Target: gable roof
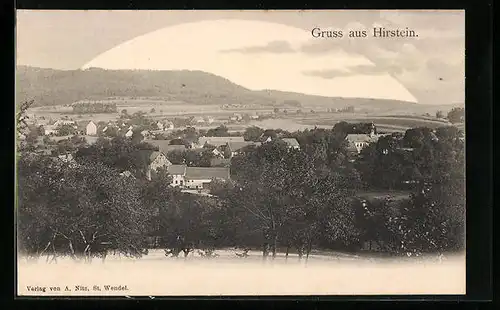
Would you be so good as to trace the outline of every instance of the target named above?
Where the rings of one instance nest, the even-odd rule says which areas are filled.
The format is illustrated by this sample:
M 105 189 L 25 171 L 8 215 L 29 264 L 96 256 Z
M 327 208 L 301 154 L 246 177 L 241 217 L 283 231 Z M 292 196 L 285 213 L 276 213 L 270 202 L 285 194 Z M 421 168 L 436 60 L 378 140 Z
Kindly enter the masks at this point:
M 137 151 L 137 153 L 142 162 L 144 162 L 148 164 L 151 164 L 157 157 L 162 155 L 165 156 L 162 152 L 150 150 L 141 150 Z
M 216 178 L 229 179 L 230 174 L 229 172 L 229 168 L 225 167 L 187 167 L 186 170 L 186 178 L 189 179 L 211 179 Z
M 367 142 L 365 143 L 375 142 L 378 140 L 378 136 L 371 137 L 370 135 L 364 134 L 348 134 L 346 137 L 346 139 L 350 142 Z
M 241 136 L 233 137 L 229 136 L 231 137 L 200 137 L 198 141 L 199 146 L 200 145 L 204 145 L 207 143 L 211 145 L 218 146 L 224 145 L 230 142 L 245 142 L 243 137 Z
M 170 175 L 185 175 L 187 166 L 185 165 L 173 165 L 175 164 L 168 166 L 167 170 Z
M 300 147 L 300 145 L 296 139 L 297 138 L 284 138 L 281 140 L 288 144 L 288 146 L 293 147 Z
M 232 152 L 237 151 L 247 146 L 252 145 L 253 145 L 257 146 L 261 144 L 259 143 L 249 141 L 246 141 L 242 142 L 228 142 L 227 144 L 229 148 Z

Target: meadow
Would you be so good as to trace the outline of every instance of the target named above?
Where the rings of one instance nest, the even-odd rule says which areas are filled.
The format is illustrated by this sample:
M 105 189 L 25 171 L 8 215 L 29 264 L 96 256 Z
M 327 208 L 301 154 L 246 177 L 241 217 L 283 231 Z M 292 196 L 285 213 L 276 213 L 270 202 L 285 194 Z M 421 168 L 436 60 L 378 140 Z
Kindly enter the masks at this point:
M 173 258 L 165 256 L 163 250 L 151 250 L 148 255 L 138 259 L 133 259 L 115 256 L 109 258 L 103 263 L 97 260 L 90 264 L 72 262 L 70 259 L 59 259 L 57 264 L 46 264 L 43 258 L 37 263 L 28 263 L 21 259 L 18 263 L 18 291 L 19 295 L 55 296 L 68 295 L 163 296 L 207 295 L 211 296 L 232 295 L 333 295 L 410 294 L 465 294 L 465 259 L 463 255 L 449 256 L 442 261 L 435 257 L 379 260 L 374 258 L 330 252 L 312 254 L 307 261 L 292 255 L 286 261 L 282 252 L 273 260 L 263 261 L 261 252 L 249 252 L 248 258 L 238 258 L 232 250 L 218 250 L 219 257 L 209 259 L 198 256 Z M 28 292 L 27 285 L 33 286 L 47 287 L 46 292 Z M 104 285 L 128 287 L 125 291 L 106 291 Z M 75 285 L 88 287 L 89 291 L 75 291 Z M 60 286 L 62 291 L 50 291 L 48 286 Z M 64 291 L 66 285 L 72 292 Z M 97 284 L 100 290 L 93 290 Z
M 412 114 L 410 110 L 405 113 L 395 114 L 390 111 L 343 113 L 336 113 L 321 111 L 297 113 L 296 108 L 290 109 L 288 113 L 283 113 L 282 107 L 274 119 L 254 120 L 248 122 L 228 123 L 229 117 L 235 113 L 243 114 L 266 113 L 274 111 L 272 107 L 239 108 L 235 107 L 225 108 L 219 105 L 205 105 L 189 104 L 179 101 L 171 101 L 160 98 L 125 98 L 119 97 L 103 101 L 117 103 L 117 113 L 73 114 L 71 106 L 52 106 L 31 108 L 28 112 L 42 118 L 55 120 L 64 117 L 79 121 L 88 121 L 92 120 L 95 122 L 116 120 L 120 117 L 121 111 L 126 110 L 129 115 L 139 111 L 145 112 L 150 119 L 158 119 L 195 116 L 211 116 L 217 125 L 225 122 L 231 131 L 240 131 L 249 126 L 256 126 L 264 128 L 279 128 L 290 131 L 318 128 L 331 128 L 337 123 L 342 121 L 351 122 L 373 122 L 381 132 L 402 132 L 410 128 L 421 127 L 427 127 L 434 128 L 451 125 L 448 121 L 424 115 Z M 199 129 L 214 127 L 205 125 Z M 305 107 L 302 111 L 309 111 Z

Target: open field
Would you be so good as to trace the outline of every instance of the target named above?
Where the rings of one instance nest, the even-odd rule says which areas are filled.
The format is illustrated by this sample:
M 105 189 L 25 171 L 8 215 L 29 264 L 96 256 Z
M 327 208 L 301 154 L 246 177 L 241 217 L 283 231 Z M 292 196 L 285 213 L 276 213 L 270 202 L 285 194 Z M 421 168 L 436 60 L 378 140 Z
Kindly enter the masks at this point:
M 338 253 L 320 254 L 312 254 L 306 264 L 304 258 L 301 262 L 293 254 L 286 262 L 282 253 L 273 261 L 263 262 L 259 252 L 250 252 L 249 258 L 238 258 L 230 250 L 218 251 L 219 257 L 208 259 L 199 257 L 177 258 L 165 257 L 162 250 L 152 250 L 148 255 L 140 259 L 132 259 L 113 257 L 103 263 L 97 260 L 91 264 L 75 263 L 65 260 L 59 260 L 57 264 L 35 263 L 27 263 L 20 259 L 18 265 L 18 294 L 23 295 L 53 296 L 62 295 L 102 295 L 135 296 L 188 295 L 283 295 L 302 294 L 306 295 L 395 294 L 465 294 L 465 258 L 461 256 L 451 256 L 441 262 L 435 259 L 376 260 Z M 106 291 L 104 285 L 126 286 L 127 290 L 115 291 Z M 27 285 L 46 287 L 46 292 L 28 292 Z M 90 291 L 75 291 L 75 285 L 87 286 Z M 49 286 L 59 286 L 62 291 L 50 291 Z M 93 290 L 94 285 L 100 286 L 100 290 Z M 65 292 L 65 286 L 73 291 Z
M 216 121 L 211 125 L 194 126 L 201 129 L 209 129 L 228 122 L 229 116 L 235 113 L 246 114 L 271 112 L 271 109 L 223 109 L 219 106 L 213 105 L 190 105 L 177 102 L 168 102 L 157 99 L 153 100 L 139 99 L 130 100 L 118 99 L 111 100 L 117 103 L 117 113 L 73 114 L 71 108 L 62 106 L 38 107 L 29 110 L 29 114 L 35 114 L 38 118 L 42 117 L 55 120 L 67 116 L 73 120 L 82 121 L 94 120 L 94 122 L 115 120 L 120 117 L 120 112 L 125 108 L 130 115 L 140 110 L 145 112 L 147 116 L 153 119 L 171 119 L 177 117 L 202 116 L 210 116 Z M 453 125 L 446 120 L 420 115 L 399 115 L 355 113 L 332 113 L 324 112 L 296 114 L 292 111 L 285 115 L 280 113 L 275 119 L 253 120 L 249 122 L 234 123 L 226 124 L 231 131 L 241 131 L 250 126 L 257 126 L 263 128 L 279 128 L 290 131 L 318 128 L 331 128 L 337 123 L 342 121 L 351 122 L 374 122 L 378 129 L 383 132 L 403 132 L 410 128 L 421 127 L 436 128 L 442 126 Z

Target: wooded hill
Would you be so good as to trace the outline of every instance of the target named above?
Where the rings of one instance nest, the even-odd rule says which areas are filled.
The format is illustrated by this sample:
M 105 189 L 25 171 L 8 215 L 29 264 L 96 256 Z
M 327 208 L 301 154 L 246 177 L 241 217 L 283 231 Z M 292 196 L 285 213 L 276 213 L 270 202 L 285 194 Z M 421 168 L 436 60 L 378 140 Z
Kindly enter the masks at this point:
M 26 100 L 34 99 L 36 106 L 68 105 L 81 100 L 101 100 L 115 97 L 140 98 L 145 98 L 204 105 L 213 105 L 236 104 L 250 106 L 278 106 L 291 103 L 296 106 L 321 106 L 340 109 L 349 106 L 360 108 L 389 109 L 416 105 L 412 103 L 392 100 L 312 96 L 304 94 L 271 90 L 255 91 L 247 89 L 219 76 L 200 71 L 108 70 L 96 68 L 92 68 L 85 70 L 60 70 L 48 69 L 25 66 L 18 66 L 16 72 L 16 100 L 18 104 Z

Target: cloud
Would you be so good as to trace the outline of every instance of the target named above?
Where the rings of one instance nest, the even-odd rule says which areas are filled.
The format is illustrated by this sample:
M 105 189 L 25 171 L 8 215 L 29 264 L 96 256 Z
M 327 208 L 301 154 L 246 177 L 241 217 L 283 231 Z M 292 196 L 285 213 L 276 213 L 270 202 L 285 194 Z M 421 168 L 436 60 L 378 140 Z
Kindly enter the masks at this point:
M 246 54 L 263 53 L 273 53 L 277 54 L 286 53 L 291 53 L 296 52 L 291 46 L 289 42 L 285 41 L 272 41 L 265 45 L 261 46 L 250 46 L 241 48 L 233 49 L 222 50 L 221 53 L 242 53 Z

